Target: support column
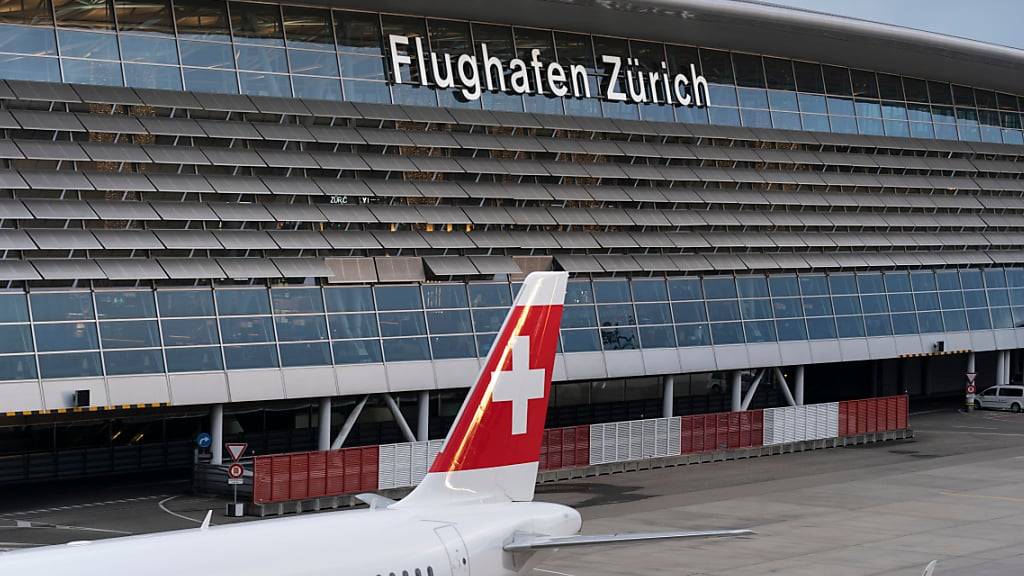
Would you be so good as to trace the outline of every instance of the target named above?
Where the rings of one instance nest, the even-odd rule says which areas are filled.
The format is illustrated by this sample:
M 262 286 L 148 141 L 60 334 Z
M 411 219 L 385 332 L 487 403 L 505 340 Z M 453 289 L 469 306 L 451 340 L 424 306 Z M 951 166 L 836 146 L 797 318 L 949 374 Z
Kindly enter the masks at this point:
M 429 407 L 430 397 L 429 390 L 423 390 L 419 392 L 418 405 L 417 441 L 429 441 Z
M 804 405 L 804 391 L 805 387 L 804 383 L 805 373 L 805 366 L 800 365 L 795 367 L 794 385 L 795 389 L 795 401 L 797 405 Z
M 1005 359 L 1003 351 L 997 351 L 996 361 L 995 380 L 994 384 L 999 385 L 1003 384 L 1003 376 L 1005 368 Z
M 974 386 L 976 387 L 976 359 L 974 351 L 968 353 L 967 358 L 967 364 L 965 378 L 967 387 Z M 973 410 L 974 408 L 975 394 L 968 392 L 966 395 L 966 406 L 968 411 Z
M 320 400 L 319 407 L 318 430 L 318 450 L 325 451 L 330 449 L 331 441 L 331 419 L 332 399 L 329 397 L 325 397 Z
M 415 442 L 416 438 L 401 412 L 397 403 L 394 399 L 391 394 L 383 394 L 384 398 L 399 428 L 408 442 Z
M 780 368 L 775 366 L 773 369 L 777 384 L 782 392 L 789 406 L 795 406 L 797 405 L 791 393 L 788 385 Z
M 346 418 L 338 435 L 331 444 L 330 449 L 337 450 L 341 448 L 358 419 L 363 408 L 369 399 L 369 395 L 365 395 L 356 405 Z
M 663 394 L 662 417 L 665 418 L 669 418 L 673 416 L 674 408 L 674 387 L 675 375 L 668 375 L 663 377 Z
M 729 379 L 731 399 L 731 410 L 737 412 L 745 410 L 745 406 L 743 401 L 741 371 L 735 370 L 729 373 Z
M 216 465 L 223 465 L 223 446 L 224 442 L 223 431 L 223 404 L 213 404 L 210 409 L 210 432 L 212 440 L 211 445 L 211 464 Z
M 1010 384 L 1011 380 L 1012 364 L 1011 366 L 1012 358 L 1011 350 L 1005 350 L 1004 353 L 1004 367 L 1003 384 Z

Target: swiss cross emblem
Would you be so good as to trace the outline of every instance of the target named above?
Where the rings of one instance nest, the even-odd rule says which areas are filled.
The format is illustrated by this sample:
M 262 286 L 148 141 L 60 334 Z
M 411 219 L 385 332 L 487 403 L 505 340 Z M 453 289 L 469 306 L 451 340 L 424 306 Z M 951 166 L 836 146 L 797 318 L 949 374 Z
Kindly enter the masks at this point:
M 511 435 L 519 435 L 527 433 L 528 421 L 529 400 L 543 398 L 545 390 L 545 369 L 530 369 L 530 336 L 521 335 L 513 338 L 510 343 L 512 360 L 511 370 L 496 370 L 491 373 L 492 402 L 512 402 L 512 416 Z

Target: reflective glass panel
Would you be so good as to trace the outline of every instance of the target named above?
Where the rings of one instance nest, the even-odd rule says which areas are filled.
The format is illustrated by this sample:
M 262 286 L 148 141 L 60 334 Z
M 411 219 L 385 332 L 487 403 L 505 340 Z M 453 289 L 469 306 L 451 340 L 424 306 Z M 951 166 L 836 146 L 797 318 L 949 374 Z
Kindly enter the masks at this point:
M 334 358 L 334 362 L 338 364 L 379 363 L 383 362 L 381 348 L 381 344 L 379 340 L 374 339 L 370 340 L 353 340 L 337 342 L 332 343 Z
M 33 320 L 37 322 L 67 320 L 84 320 L 94 318 L 92 296 L 89 292 L 60 293 L 37 292 L 29 295 Z
M 133 348 L 156 347 L 160 345 L 160 338 L 156 320 L 146 320 L 144 321 L 128 321 L 100 322 L 100 332 L 104 349 L 117 348 Z
M 276 346 L 272 344 L 264 344 L 262 345 L 236 346 L 224 346 L 224 353 L 226 368 L 231 369 L 275 368 L 279 366 L 277 350 Z
M 97 310 L 97 314 L 100 319 L 140 318 L 151 318 L 156 316 L 156 308 L 153 293 L 149 291 L 126 291 L 122 292 L 106 291 L 97 291 L 94 296 Z
M 319 365 L 328 365 L 332 364 L 330 347 L 328 343 L 309 342 L 305 343 L 283 343 L 279 345 L 281 366 L 285 367 Z
M 157 298 L 160 314 L 163 318 L 172 317 L 205 316 L 214 316 L 214 309 L 212 292 L 208 290 L 176 290 L 174 291 L 157 291 Z
M 100 353 L 96 352 L 80 352 L 78 353 L 48 354 L 40 354 L 38 357 L 40 378 L 64 378 L 97 376 L 101 375 Z
M 201 347 L 199 348 L 170 348 L 165 350 L 168 372 L 174 372 L 223 370 L 223 361 L 220 347 Z
M 223 318 L 219 320 L 222 338 L 224 343 L 243 343 L 274 342 L 274 328 L 270 317 L 264 316 L 262 317 L 241 317 Z
M 105 370 L 108 375 L 164 373 L 164 365 L 162 352 L 158 349 L 145 350 L 105 351 L 103 355 Z

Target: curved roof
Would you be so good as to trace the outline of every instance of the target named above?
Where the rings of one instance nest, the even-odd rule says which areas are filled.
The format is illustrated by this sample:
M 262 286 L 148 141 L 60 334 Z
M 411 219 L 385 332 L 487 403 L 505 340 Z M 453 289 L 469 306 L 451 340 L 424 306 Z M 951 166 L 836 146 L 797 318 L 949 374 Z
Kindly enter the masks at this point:
M 1024 94 L 1024 50 L 886 24 L 744 0 L 312 0 L 317 3 L 337 7 L 548 28 L 734 50 L 855 67 Z

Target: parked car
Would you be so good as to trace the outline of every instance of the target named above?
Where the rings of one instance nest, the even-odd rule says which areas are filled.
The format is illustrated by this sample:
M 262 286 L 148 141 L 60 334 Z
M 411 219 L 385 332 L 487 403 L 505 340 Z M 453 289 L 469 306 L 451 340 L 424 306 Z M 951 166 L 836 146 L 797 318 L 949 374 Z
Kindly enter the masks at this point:
M 1024 386 L 1018 385 L 1004 385 L 1000 386 L 994 386 L 986 389 L 976 396 L 975 401 L 976 408 L 981 408 L 1001 410 L 1008 410 L 1015 413 L 1021 412 L 1024 407 Z

